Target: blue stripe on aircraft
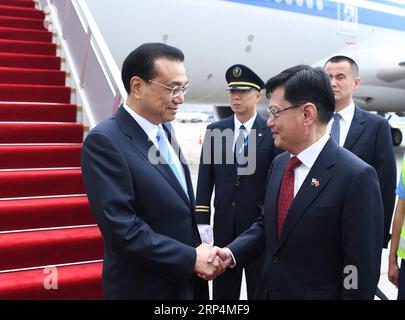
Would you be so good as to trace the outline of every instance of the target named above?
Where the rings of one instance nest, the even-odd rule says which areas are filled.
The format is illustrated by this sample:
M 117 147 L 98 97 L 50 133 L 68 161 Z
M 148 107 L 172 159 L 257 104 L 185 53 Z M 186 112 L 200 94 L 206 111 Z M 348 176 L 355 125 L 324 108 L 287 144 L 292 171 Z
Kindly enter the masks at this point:
M 392 7 L 400 8 L 405 9 L 405 2 L 401 3 L 397 2 L 398 1 L 386 0 L 368 0 L 368 2 L 373 2 L 379 4 L 386 5 Z
M 301 0 L 302 5 L 298 7 L 296 0 L 248 0 L 225 0 L 223 1 L 234 2 L 256 6 L 266 7 L 274 9 L 287 11 L 316 16 L 337 20 L 338 18 L 338 5 L 343 13 L 343 4 L 326 0 L 320 1 L 312 0 L 313 5 L 311 9 L 307 6 L 308 0 Z M 405 31 L 405 17 L 401 16 L 359 7 L 357 8 L 358 15 L 358 24 L 362 24 L 385 28 Z M 386 0 L 374 1 L 383 4 L 391 6 L 395 5 L 401 6 L 403 5 Z M 318 2 L 323 4 L 321 8 L 317 5 Z M 287 4 L 288 2 L 292 4 Z

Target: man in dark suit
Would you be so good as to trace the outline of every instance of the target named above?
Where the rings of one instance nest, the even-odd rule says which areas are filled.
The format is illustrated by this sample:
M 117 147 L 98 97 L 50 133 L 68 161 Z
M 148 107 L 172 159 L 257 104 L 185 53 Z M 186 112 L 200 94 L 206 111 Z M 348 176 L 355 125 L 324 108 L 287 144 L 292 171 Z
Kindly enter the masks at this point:
M 306 66 L 297 66 L 284 71 L 267 82 L 266 90 L 270 100 L 269 105 L 270 116 L 268 124 L 271 128 L 276 146 L 287 151 L 276 158 L 270 169 L 263 211 L 259 220 L 249 229 L 224 249 L 213 248 L 211 259 L 216 253 L 229 264 L 244 265 L 265 251 L 265 260 L 257 296 L 258 299 L 373 299 L 379 278 L 382 246 L 383 210 L 377 175 L 373 168 L 345 149 L 338 146 L 328 134 L 327 125 L 334 111 L 334 95 L 327 75 L 321 68 L 314 69 Z
M 324 68 L 331 80 L 336 102 L 334 118 L 332 118 L 328 125 L 328 130 L 334 137 L 336 142 L 356 155 L 364 161 L 375 168 L 378 175 L 384 209 L 384 248 L 387 248 L 390 237 L 390 229 L 395 201 L 396 175 L 396 164 L 391 133 L 390 127 L 387 120 L 381 116 L 367 112 L 356 106 L 353 100 L 353 93 L 360 86 L 359 70 L 358 66 L 354 60 L 345 56 L 336 56 L 329 59 L 326 63 Z
M 208 245 L 201 245 L 193 213 L 195 203 L 189 170 L 183 159 L 169 121 L 173 120 L 180 104 L 184 102 L 184 95 L 189 85 L 183 63 L 184 56 L 179 49 L 159 43 L 148 43 L 142 45 L 129 54 L 123 63 L 122 79 L 128 94 L 127 100 L 118 110 L 116 115 L 97 125 L 88 135 L 84 142 L 82 156 L 82 169 L 89 201 L 104 240 L 103 285 L 105 299 L 193 299 L 193 273 L 209 279 L 220 271 L 218 262 L 209 267 L 206 260 L 210 249 Z M 207 292 L 197 298 L 208 298 Z
M 259 216 L 263 203 L 267 173 L 274 156 L 278 153 L 274 145 L 270 130 L 266 127 L 266 119 L 257 113 L 257 103 L 262 99 L 261 91 L 265 86 L 259 76 L 246 66 L 238 64 L 230 67 L 227 71 L 225 76 L 228 84 L 231 105 L 234 115 L 209 125 L 204 141 L 200 162 L 197 190 L 196 220 L 204 238 L 204 229 L 210 232 L 210 208 L 212 192 L 215 185 L 215 198 L 214 205 L 215 211 L 213 227 L 214 241 L 217 246 L 225 246 L 248 228 Z M 243 268 L 228 269 L 223 276 L 213 280 L 213 300 L 237 300 L 240 296 L 241 281 Z M 263 257 L 257 257 L 246 266 L 245 270 L 248 298 L 252 300 L 263 264 Z

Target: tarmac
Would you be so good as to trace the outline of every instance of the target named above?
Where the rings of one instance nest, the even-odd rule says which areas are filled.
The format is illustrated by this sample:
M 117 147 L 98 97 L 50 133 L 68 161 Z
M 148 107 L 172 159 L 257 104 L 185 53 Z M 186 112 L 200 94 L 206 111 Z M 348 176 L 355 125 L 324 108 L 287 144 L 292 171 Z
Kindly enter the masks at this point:
M 198 167 L 202 144 L 206 127 L 209 123 L 205 122 L 193 123 L 181 123 L 177 121 L 172 122 L 177 138 L 182 149 L 183 153 L 189 164 L 194 190 L 196 190 L 197 179 L 198 175 Z M 379 287 L 389 300 L 396 300 L 397 294 L 397 288 L 389 282 L 387 274 L 388 272 L 388 259 L 389 249 L 383 249 L 382 257 L 381 272 Z M 399 179 L 402 163 L 402 159 L 405 151 L 405 143 L 403 142 L 400 147 L 395 147 L 395 151 L 397 166 L 397 175 Z M 247 300 L 246 291 L 246 284 L 243 276 L 242 282 L 242 286 L 240 300 Z

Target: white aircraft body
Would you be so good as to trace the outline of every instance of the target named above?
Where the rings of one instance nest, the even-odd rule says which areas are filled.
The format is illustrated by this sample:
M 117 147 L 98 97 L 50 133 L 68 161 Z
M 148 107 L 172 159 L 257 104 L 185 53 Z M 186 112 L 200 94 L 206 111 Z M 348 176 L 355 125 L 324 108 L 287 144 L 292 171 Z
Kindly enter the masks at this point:
M 119 67 L 128 53 L 143 42 L 163 42 L 180 48 L 185 53 L 185 63 L 191 87 L 186 98 L 186 103 L 198 103 L 225 106 L 229 105 L 229 98 L 225 89 L 226 84 L 224 76 L 228 67 L 237 63 L 245 64 L 257 72 L 265 81 L 286 68 L 299 64 L 322 66 L 329 57 L 340 54 L 350 56 L 359 63 L 361 86 L 356 92 L 356 102 L 365 109 L 383 114 L 388 112 L 405 113 L 405 1 L 393 0 L 348 0 L 134 0 L 118 0 L 112 6 L 110 0 L 86 0 L 88 5 Z M 401 131 L 393 129 L 393 136 Z

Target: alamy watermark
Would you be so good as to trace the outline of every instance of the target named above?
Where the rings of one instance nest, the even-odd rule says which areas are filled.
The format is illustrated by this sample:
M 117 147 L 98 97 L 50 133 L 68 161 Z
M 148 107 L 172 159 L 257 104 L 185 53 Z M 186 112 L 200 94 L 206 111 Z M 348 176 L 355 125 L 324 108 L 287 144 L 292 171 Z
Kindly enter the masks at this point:
M 347 265 L 346 267 L 345 265 L 343 272 L 345 276 L 343 282 L 343 287 L 347 290 L 357 290 L 358 288 L 358 270 L 356 266 L 352 265 Z
M 48 268 L 44 268 L 44 273 L 45 275 L 43 283 L 44 289 L 49 290 L 57 290 L 58 288 L 58 271 L 57 267 L 46 267 Z
M 228 128 L 224 130 L 216 129 L 207 129 L 202 149 L 202 156 L 200 160 L 200 163 L 208 165 L 215 164 L 215 165 L 220 164 L 235 165 L 237 170 L 238 175 L 252 175 L 256 170 L 256 129 L 251 129 L 251 132 L 245 140 L 243 145 L 234 145 L 234 130 Z M 168 164 L 167 159 L 161 154 L 156 146 L 152 145 L 148 152 L 148 160 L 153 164 Z M 172 141 L 171 146 L 181 163 L 186 164 L 186 160 L 180 150 L 180 146 Z M 243 148 L 244 152 L 238 153 L 238 162 L 236 165 L 234 149 L 239 150 Z M 171 135 L 173 138 L 174 134 L 172 129 Z

